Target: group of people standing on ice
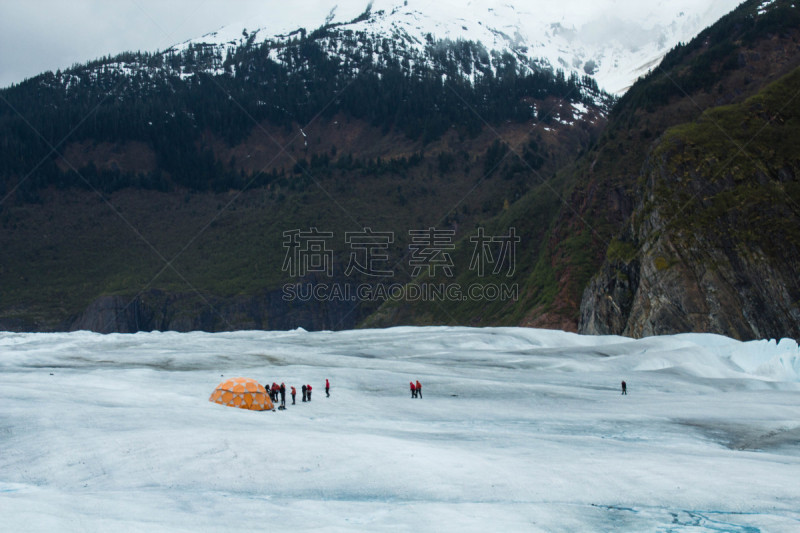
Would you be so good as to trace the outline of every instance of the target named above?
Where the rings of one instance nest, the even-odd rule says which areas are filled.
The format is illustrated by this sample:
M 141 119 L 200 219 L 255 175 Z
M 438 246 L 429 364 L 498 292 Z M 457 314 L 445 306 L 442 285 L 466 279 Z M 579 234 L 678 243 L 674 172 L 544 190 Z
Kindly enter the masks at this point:
M 286 388 L 284 383 L 278 385 L 274 381 L 271 387 L 265 386 L 265 388 L 269 394 L 271 399 L 275 403 L 280 402 L 280 409 L 285 409 Z M 416 382 L 412 381 L 410 383 L 411 398 L 422 398 L 422 383 L 417 379 Z M 311 402 L 312 387 L 309 383 L 301 386 L 302 396 L 302 402 Z M 296 388 L 291 386 L 292 405 L 296 405 Z M 325 387 L 326 397 L 330 397 L 330 382 L 326 378 Z M 622 395 L 627 395 L 627 385 L 625 381 L 621 381 Z
M 283 382 L 279 385 L 275 382 L 273 382 L 271 387 L 265 385 L 265 388 L 273 403 L 277 403 L 280 402 L 279 409 L 286 409 L 286 387 Z M 302 402 L 310 402 L 311 400 L 312 386 L 309 384 L 305 384 L 301 386 L 302 396 Z M 292 405 L 296 405 L 296 388 L 293 386 L 290 387 L 290 392 L 292 399 Z M 330 384 L 328 378 L 325 381 L 325 386 L 326 396 L 330 398 Z

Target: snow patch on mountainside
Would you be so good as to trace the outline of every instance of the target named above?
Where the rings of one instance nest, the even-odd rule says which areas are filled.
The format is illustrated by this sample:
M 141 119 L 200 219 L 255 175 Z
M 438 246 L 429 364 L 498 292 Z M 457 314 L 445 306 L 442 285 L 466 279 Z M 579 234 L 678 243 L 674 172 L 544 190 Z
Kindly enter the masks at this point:
M 758 10 L 758 14 L 761 15 L 765 14 L 768 10 L 768 7 L 773 4 L 774 4 L 775 0 L 766 0 L 759 6 Z

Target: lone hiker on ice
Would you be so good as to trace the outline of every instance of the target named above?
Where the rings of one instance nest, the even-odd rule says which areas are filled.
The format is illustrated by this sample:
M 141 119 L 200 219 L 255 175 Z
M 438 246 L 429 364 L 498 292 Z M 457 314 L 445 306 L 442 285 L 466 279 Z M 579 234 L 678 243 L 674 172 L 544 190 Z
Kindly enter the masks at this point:
M 416 398 L 416 387 L 414 383 L 415 382 L 410 382 L 411 397 L 414 398 Z
M 627 395 L 627 389 L 626 382 L 623 380 L 621 383 L 622 392 L 621 394 L 623 395 Z
M 326 378 L 325 388 L 326 396 L 326 397 L 330 397 L 330 396 L 329 392 L 330 388 L 329 380 Z
M 307 387 L 304 383 L 301 388 L 302 394 L 302 402 L 306 402 L 307 400 Z
M 293 386 L 291 386 L 292 405 L 295 405 L 296 392 L 296 388 Z
M 418 398 L 422 398 L 422 386 L 419 380 L 417 380 L 416 383 L 416 393 Z

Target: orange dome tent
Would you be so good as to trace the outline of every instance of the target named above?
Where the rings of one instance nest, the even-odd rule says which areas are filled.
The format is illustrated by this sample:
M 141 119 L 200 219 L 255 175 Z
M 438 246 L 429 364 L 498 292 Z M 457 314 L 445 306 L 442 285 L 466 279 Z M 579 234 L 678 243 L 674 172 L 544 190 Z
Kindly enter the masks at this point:
M 209 401 L 224 405 L 253 410 L 269 410 L 273 409 L 273 405 L 265 388 L 253 379 L 238 377 L 226 380 L 218 385 L 210 397 Z

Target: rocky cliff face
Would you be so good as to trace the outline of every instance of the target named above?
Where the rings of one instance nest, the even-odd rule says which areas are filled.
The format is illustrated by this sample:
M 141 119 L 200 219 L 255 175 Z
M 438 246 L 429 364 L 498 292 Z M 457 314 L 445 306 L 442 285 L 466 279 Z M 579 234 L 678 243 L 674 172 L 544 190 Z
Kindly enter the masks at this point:
M 800 285 L 796 274 L 798 266 L 797 256 L 780 261 L 771 261 L 759 250 L 740 250 L 728 243 L 700 239 L 694 244 L 676 243 L 672 236 L 644 231 L 640 238 L 653 243 L 643 247 L 630 262 L 619 260 L 606 261 L 600 274 L 594 278 L 583 294 L 579 331 L 589 334 L 618 334 L 635 337 L 684 332 L 715 332 L 744 340 L 763 338 L 800 337 Z
M 580 332 L 596 334 L 622 334 L 636 337 L 691 331 L 713 331 L 739 339 L 800 337 L 800 183 L 797 176 L 800 166 L 794 149 L 800 123 L 800 107 L 791 99 L 800 89 L 800 68 L 741 104 L 709 110 L 693 123 L 672 128 L 659 140 L 642 172 L 646 192 L 626 229 L 611 242 L 602 269 L 585 290 L 581 305 Z
M 776 192 L 790 181 L 780 179 L 781 166 L 772 164 L 769 143 L 757 142 L 759 153 L 753 153 L 752 137 L 763 138 L 769 117 L 766 111 L 750 113 L 745 130 L 735 116 L 723 125 L 716 117 L 683 148 L 660 141 L 670 128 L 695 123 L 707 109 L 739 104 L 800 66 L 800 9 L 787 0 L 777 0 L 769 4 L 750 0 L 684 45 L 677 47 L 624 94 L 610 112 L 608 125 L 595 143 L 571 166 L 560 171 L 566 186 L 559 190 L 561 210 L 547 223 L 548 235 L 519 232 L 524 241 L 543 243 L 541 249 L 527 255 L 537 266 L 531 270 L 518 269 L 522 289 L 519 306 L 526 310 L 511 317 L 516 324 L 577 329 L 588 332 L 625 332 L 632 308 L 650 305 L 650 301 L 635 303 L 639 283 L 648 284 L 646 256 L 637 252 L 663 246 L 658 275 L 666 274 L 665 260 L 671 276 L 706 279 L 717 263 L 726 261 L 729 254 L 706 256 L 706 250 L 715 249 L 758 255 L 760 236 L 746 229 L 764 224 L 761 214 L 770 212 L 770 202 L 748 203 L 745 198 L 777 197 L 771 205 L 786 206 L 785 195 Z M 684 303 L 687 314 L 677 323 L 679 312 L 660 317 L 651 329 L 661 331 L 697 330 L 713 323 L 696 318 L 706 310 Z M 658 145 L 673 151 L 667 158 L 647 163 Z M 770 111 L 786 110 L 797 104 L 790 93 Z M 782 220 L 780 214 L 770 219 L 773 226 L 781 227 L 795 218 L 790 209 Z M 777 243 L 768 243 L 771 266 L 781 261 Z M 528 201 L 530 207 L 512 224 L 522 228 L 524 219 L 535 213 L 537 205 Z M 652 218 L 653 233 L 641 237 L 642 225 Z M 753 164 L 752 160 L 771 162 L 769 172 Z M 782 139 L 790 139 L 795 135 L 789 126 Z M 678 272 L 682 261 L 688 262 L 686 272 Z M 650 175 L 659 174 L 659 179 L 648 185 Z M 791 168 L 793 160 L 789 156 L 783 162 Z M 707 149 L 713 147 L 714 157 L 709 159 Z M 732 331 L 708 327 L 711 332 Z M 731 143 L 731 131 L 739 130 Z M 713 184 L 718 190 L 705 190 Z M 726 234 L 732 243 L 723 242 Z

